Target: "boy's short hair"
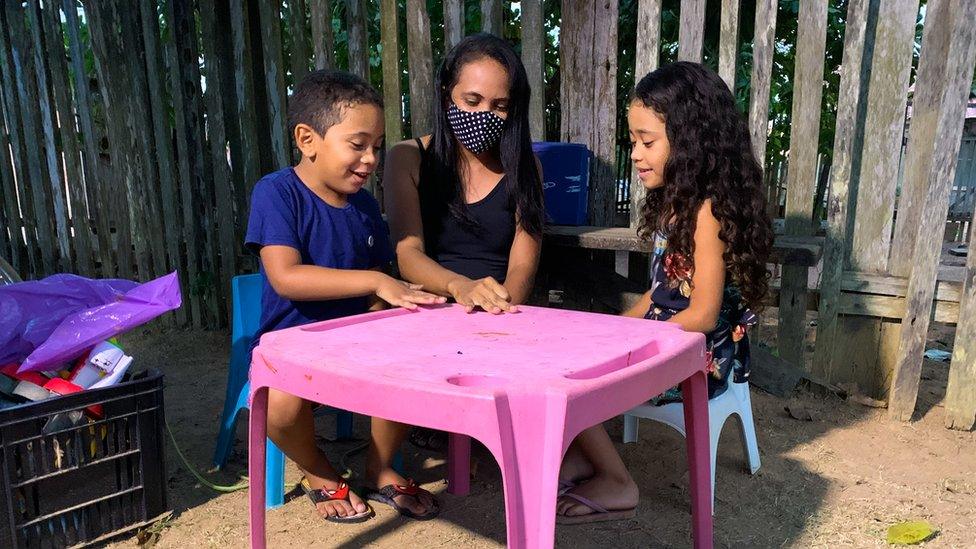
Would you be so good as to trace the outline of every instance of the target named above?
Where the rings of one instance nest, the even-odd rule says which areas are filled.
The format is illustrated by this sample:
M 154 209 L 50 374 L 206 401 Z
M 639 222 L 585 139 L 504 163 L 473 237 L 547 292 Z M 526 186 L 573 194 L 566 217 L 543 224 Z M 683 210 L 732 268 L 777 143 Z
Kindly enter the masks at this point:
M 368 104 L 383 108 L 382 98 L 376 90 L 360 77 L 344 71 L 325 69 L 311 72 L 297 85 L 288 103 L 288 120 L 289 134 L 293 134 L 297 124 L 306 124 L 322 136 L 332 126 L 340 122 L 343 109 L 350 106 Z

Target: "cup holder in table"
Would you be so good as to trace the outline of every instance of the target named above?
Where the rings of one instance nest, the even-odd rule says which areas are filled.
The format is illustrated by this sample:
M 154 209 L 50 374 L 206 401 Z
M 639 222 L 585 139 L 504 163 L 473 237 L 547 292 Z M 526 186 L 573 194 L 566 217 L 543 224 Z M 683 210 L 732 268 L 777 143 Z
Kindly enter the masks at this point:
M 471 387 L 491 389 L 498 389 L 503 388 L 511 384 L 512 380 L 506 377 L 491 375 L 479 375 L 457 375 L 447 378 L 446 381 L 451 384 L 462 387 Z

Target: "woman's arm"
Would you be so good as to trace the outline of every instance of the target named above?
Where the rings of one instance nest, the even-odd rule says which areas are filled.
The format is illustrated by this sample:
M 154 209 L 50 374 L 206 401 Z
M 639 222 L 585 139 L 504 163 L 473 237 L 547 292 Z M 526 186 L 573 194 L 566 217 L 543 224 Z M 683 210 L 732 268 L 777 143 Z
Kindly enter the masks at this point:
M 525 302 L 530 296 L 533 286 L 536 273 L 538 268 L 542 242 L 540 237 L 533 236 L 527 232 L 519 224 L 514 238 L 509 257 L 509 262 L 504 287 L 510 296 L 511 304 L 520 304 Z
M 692 276 L 692 289 L 688 308 L 674 315 L 669 321 L 679 324 L 686 331 L 707 333 L 715 328 L 721 307 L 725 280 L 724 242 L 719 238 L 720 224 L 712 213 L 710 201 L 706 200 L 698 212 L 695 234 L 694 270 Z

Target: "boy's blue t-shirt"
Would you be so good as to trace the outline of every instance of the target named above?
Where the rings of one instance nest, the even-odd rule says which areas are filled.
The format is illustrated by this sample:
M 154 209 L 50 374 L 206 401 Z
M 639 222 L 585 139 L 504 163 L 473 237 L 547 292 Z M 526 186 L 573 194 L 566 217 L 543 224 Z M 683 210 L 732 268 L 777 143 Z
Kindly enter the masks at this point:
M 288 167 L 264 176 L 253 189 L 245 246 L 256 254 L 266 245 L 285 245 L 299 250 L 303 264 L 340 269 L 364 270 L 387 265 L 394 257 L 386 223 L 382 218 L 378 202 L 365 188 L 348 197 L 348 203 L 343 209 L 329 205 L 303 183 L 292 168 Z M 270 331 L 362 313 L 368 310 L 368 297 L 316 301 L 293 301 L 279 296 L 270 284 L 262 266 L 263 283 L 261 324 L 251 346 L 256 345 L 261 335 Z

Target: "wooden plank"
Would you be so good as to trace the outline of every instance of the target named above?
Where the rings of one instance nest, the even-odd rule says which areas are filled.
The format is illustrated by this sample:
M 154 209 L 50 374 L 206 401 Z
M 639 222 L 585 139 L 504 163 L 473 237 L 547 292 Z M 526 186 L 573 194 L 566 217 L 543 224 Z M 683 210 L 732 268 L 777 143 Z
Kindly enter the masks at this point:
M 82 140 L 84 180 L 89 214 L 94 221 L 97 243 L 97 257 L 100 264 L 101 277 L 110 278 L 115 276 L 115 264 L 112 253 L 108 208 L 102 189 L 106 186 L 105 175 L 100 172 L 100 164 L 98 159 L 97 138 L 93 125 L 92 102 L 88 76 L 85 69 L 83 48 L 80 35 L 76 0 L 61 0 L 65 18 L 73 77 L 74 103 L 77 110 L 79 128 Z
M 246 221 L 251 191 L 261 176 L 260 156 L 258 152 L 259 144 L 256 122 L 255 93 L 253 76 L 252 53 L 252 43 L 249 24 L 249 13 L 245 5 L 245 0 L 230 0 L 230 14 L 234 65 L 235 117 L 239 126 L 240 148 L 238 155 L 231 155 L 236 170 L 243 172 L 241 178 L 243 185 L 238 205 L 238 215 L 241 219 L 242 228 Z M 316 50 L 316 69 L 325 67 L 319 67 L 318 43 L 316 32 L 317 11 L 323 2 L 319 0 L 312 0 L 312 37 Z M 331 11 L 327 19 L 322 19 L 328 28 L 328 57 L 330 64 L 332 55 L 331 36 Z
M 308 68 L 310 63 L 308 43 L 307 20 L 305 0 L 288 0 L 289 29 L 292 41 L 291 60 L 291 67 L 293 78 L 295 84 L 301 81 L 309 71 Z M 353 37 L 350 30 L 350 43 L 352 43 Z
M 562 226 L 550 225 L 546 227 L 545 241 L 555 245 L 588 249 L 609 250 L 635 252 L 649 252 L 649 244 L 638 236 L 634 228 L 613 228 L 586 226 Z M 769 263 L 782 263 L 808 265 L 815 265 L 819 262 L 822 238 L 816 237 L 802 237 L 780 236 L 775 240 Z
M 942 94 L 942 86 L 916 86 L 913 95 L 908 141 L 904 163 L 904 172 L 898 204 L 898 212 L 893 240 L 898 245 L 892 246 L 889 267 L 890 273 L 906 277 L 910 274 L 916 233 L 921 213 L 921 205 L 927 190 L 923 185 L 928 182 L 926 175 L 931 169 L 931 161 L 934 154 L 935 137 Z M 918 82 L 934 82 L 945 73 L 946 54 L 948 50 L 951 26 L 937 23 L 946 19 L 943 10 L 948 9 L 949 0 L 934 0 L 927 4 L 922 46 L 918 64 Z
M 904 126 L 904 117 L 918 5 L 918 0 L 880 0 L 867 100 L 867 116 L 865 124 L 865 136 L 872 136 L 864 141 L 858 190 L 851 257 L 853 269 L 882 272 L 887 269 L 890 249 L 895 193 Z
M 166 76 L 163 64 L 159 32 L 159 19 L 155 2 L 141 2 L 140 7 L 140 23 L 145 46 L 145 57 L 150 106 L 152 117 L 152 130 L 159 181 L 159 192 L 161 213 L 165 222 L 162 226 L 167 254 L 166 270 L 178 272 L 185 303 L 189 301 L 189 286 L 180 251 L 180 244 L 182 236 L 177 183 L 174 168 L 176 161 L 173 153 L 170 127 L 167 116 L 158 116 L 154 114 L 167 112 L 169 105 L 166 99 Z M 174 316 L 177 324 L 184 325 L 187 321 L 186 308 L 180 307 L 175 312 Z
M 915 408 L 929 323 L 929 315 L 942 248 L 941 235 L 948 204 L 948 196 L 958 157 L 964 120 L 960 113 L 964 112 L 968 99 L 976 58 L 976 28 L 971 24 L 976 18 L 976 2 L 953 0 L 950 7 L 952 31 L 945 72 L 940 82 L 921 82 L 917 85 L 945 85 L 936 136 L 935 154 L 929 175 L 928 193 L 923 204 L 913 256 L 913 264 L 908 291 L 908 301 L 898 348 L 898 360 L 895 365 L 889 402 L 889 417 L 905 421 L 911 420 Z M 960 341 L 964 346 L 969 341 Z
M 359 76 L 369 81 L 369 52 L 366 21 L 366 9 L 363 0 L 346 0 L 346 10 L 348 34 L 349 60 L 350 72 Z
M 260 8 L 260 24 L 262 31 L 262 45 L 267 91 L 271 136 L 271 146 L 275 170 L 290 165 L 290 137 L 287 127 L 285 72 L 282 56 L 282 47 L 280 23 L 281 0 L 263 0 L 259 2 Z
M 523 0 L 521 4 L 522 59 L 527 75 L 531 91 L 529 110 L 529 116 L 530 134 L 533 141 L 545 141 L 545 102 L 544 61 L 545 41 L 543 4 L 542 0 Z M 448 2 L 445 2 L 445 18 L 446 16 Z
M 43 30 L 49 46 L 47 50 L 49 67 L 52 75 L 51 81 L 62 145 L 65 183 L 68 188 L 68 201 L 70 205 L 71 243 L 75 253 L 74 259 L 77 273 L 89 277 L 96 277 L 93 267 L 91 236 L 82 171 L 75 116 L 71 98 L 69 74 L 65 57 L 64 38 L 62 34 L 60 10 L 56 5 L 49 4 L 47 8 L 41 11 Z
M 756 4 L 755 31 L 752 54 L 753 60 L 750 91 L 749 122 L 751 141 L 756 158 L 761 166 L 765 166 L 765 155 L 768 131 L 770 87 L 775 41 L 775 31 L 778 0 L 757 0 Z
M 735 95 L 736 65 L 738 50 L 740 0 L 723 0 L 721 14 L 719 52 L 719 74 L 729 87 Z
M 660 50 L 660 36 L 661 22 L 662 0 L 639 0 L 636 31 L 635 66 L 635 83 L 657 68 Z M 641 209 L 646 196 L 646 190 L 632 168 L 630 180 L 630 227 L 634 228 L 638 227 L 641 220 Z
M 851 178 L 854 172 L 854 161 L 857 130 L 860 122 L 858 114 L 863 81 L 863 58 L 869 0 L 851 0 L 848 6 L 835 131 L 833 149 L 833 159 L 827 201 L 827 228 L 823 252 L 824 258 L 820 292 L 823 297 L 820 301 L 817 332 L 812 371 L 815 375 L 829 382 L 837 382 L 838 378 L 832 370 L 835 344 L 838 338 L 838 308 L 848 237 L 847 233 L 850 204 Z
M 451 50 L 465 35 L 465 8 L 463 0 L 443 0 L 445 51 Z M 537 0 L 528 0 L 522 3 L 523 41 L 523 49 L 525 40 L 526 14 L 526 10 L 536 10 L 535 5 L 541 5 L 541 1 Z
M 403 139 L 401 77 L 399 45 L 397 0 L 381 0 L 381 18 L 382 68 L 386 145 L 390 147 Z
M 794 76 L 791 137 L 803 136 L 803 140 L 791 139 L 789 167 L 787 178 L 786 235 L 813 235 L 812 219 L 817 172 L 818 140 L 809 136 L 819 136 L 820 116 L 826 35 L 827 0 L 809 0 L 800 4 Z M 806 330 L 805 311 L 808 268 L 795 265 L 783 265 L 783 286 L 779 306 L 778 347 L 780 357 L 800 367 L 805 367 L 803 350 Z
M 703 57 L 704 28 L 706 0 L 681 0 L 680 9 L 678 61 L 684 61 L 701 62 Z
M 32 41 L 33 65 L 35 73 L 37 89 L 37 97 L 41 123 L 40 129 L 43 141 L 43 151 L 47 169 L 48 197 L 53 206 L 53 210 L 60 267 L 63 271 L 74 272 L 68 215 L 68 209 L 60 158 L 61 154 L 55 141 L 56 131 L 55 114 L 52 109 L 51 89 L 45 57 L 45 45 L 42 39 L 43 32 L 42 25 L 43 18 L 40 3 L 29 2 L 26 9 L 28 24 Z
M 231 278 L 237 273 L 235 227 L 233 204 L 234 193 L 230 167 L 227 163 L 227 139 L 225 129 L 225 117 L 221 96 L 222 61 L 218 55 L 216 9 L 215 0 L 201 0 L 201 40 L 204 58 L 204 75 L 208 84 L 204 97 L 207 111 L 210 148 L 217 216 L 216 223 L 220 253 L 216 290 L 218 305 L 218 316 L 221 326 L 229 325 L 231 307 L 230 298 Z
M 334 56 L 334 42 L 332 24 L 332 9 L 330 0 L 310 0 L 311 28 L 311 37 L 313 46 L 315 67 L 318 70 L 331 68 L 335 67 Z
M 41 167 L 40 151 L 27 146 L 28 136 L 39 136 L 40 124 L 34 77 L 31 65 L 32 59 L 29 54 L 27 32 L 24 22 L 24 8 L 12 3 L 4 3 L 5 18 L 4 25 L 8 30 L 9 45 L 11 49 L 14 80 L 17 93 L 17 102 L 23 131 L 24 163 L 27 171 L 18 171 L 18 178 L 22 180 L 22 188 L 30 191 L 33 210 L 33 217 L 36 235 L 29 235 L 32 240 L 36 236 L 36 241 L 27 241 L 28 247 L 40 246 L 40 268 L 35 270 L 33 276 L 38 277 L 54 274 L 57 268 L 57 259 L 55 250 L 53 217 L 47 207 L 47 175 Z
M 971 224 L 966 269 L 966 278 L 960 304 L 959 322 L 956 331 L 945 399 L 945 425 L 949 428 L 967 431 L 972 429 L 976 423 L 976 224 Z
M 845 292 L 884 295 L 895 297 L 903 297 L 907 295 L 909 278 L 889 275 L 881 275 L 870 273 L 862 273 L 854 271 L 844 271 L 840 284 L 841 290 Z M 936 301 L 947 301 L 959 303 L 961 299 L 963 284 L 961 280 L 956 280 L 956 276 L 945 276 L 945 273 L 940 273 L 938 277 L 934 295 Z M 825 295 L 821 288 L 820 295 L 823 300 Z
M 9 248 L 9 260 L 14 269 L 22 275 L 27 274 L 29 267 L 26 256 L 26 249 L 23 239 L 23 223 L 21 216 L 16 184 L 11 162 L 11 154 L 0 154 L 0 186 L 2 186 L 2 201 L 4 220 L 0 231 L 7 235 L 7 241 L 5 245 Z M 8 122 L 6 118 L 5 108 L 0 103 L 0 151 L 6 152 L 11 150 L 12 146 L 8 134 Z M 2 56 L 2 49 L 0 49 L 0 56 Z
M 503 31 L 503 17 L 502 4 L 501 0 L 481 0 L 481 27 L 482 31 L 493 34 L 500 37 Z
M 430 23 L 424 0 L 407 0 L 406 8 L 408 48 L 409 80 L 409 101 L 412 135 L 419 136 L 428 134 L 432 127 L 432 114 L 433 68 L 430 32 Z
M 182 229 L 185 248 L 188 291 L 200 279 L 201 273 L 199 248 L 201 243 L 196 230 L 197 225 L 198 207 L 194 192 L 195 182 L 203 176 L 200 164 L 200 143 L 196 128 L 197 122 L 195 104 L 197 99 L 199 79 L 194 82 L 188 67 L 198 59 L 195 44 L 187 38 L 191 35 L 192 14 L 187 0 L 172 0 L 167 3 L 166 17 L 171 33 L 171 39 L 166 45 L 169 51 L 172 98 L 174 114 L 178 165 L 178 179 L 183 218 Z M 191 291 L 189 300 L 190 318 L 194 327 L 202 327 L 204 323 L 200 297 Z

